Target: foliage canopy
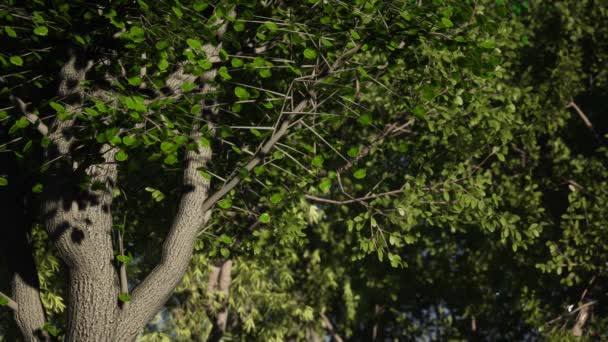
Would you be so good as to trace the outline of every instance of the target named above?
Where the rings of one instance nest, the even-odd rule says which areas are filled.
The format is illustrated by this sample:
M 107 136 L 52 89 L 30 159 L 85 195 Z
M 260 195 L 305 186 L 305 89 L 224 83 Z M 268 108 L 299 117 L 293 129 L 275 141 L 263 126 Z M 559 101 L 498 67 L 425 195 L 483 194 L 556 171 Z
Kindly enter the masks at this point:
M 26 339 L 181 341 L 232 339 L 269 341 L 320 340 L 446 339 L 531 340 L 547 338 L 601 337 L 608 327 L 605 313 L 608 218 L 607 73 L 608 6 L 600 1 L 439 0 L 171 1 L 122 0 L 99 4 L 82 1 L 7 1 L 1 5 L 0 176 L 1 205 L 7 227 L 2 233 L 3 266 L 0 272 L 1 340 Z

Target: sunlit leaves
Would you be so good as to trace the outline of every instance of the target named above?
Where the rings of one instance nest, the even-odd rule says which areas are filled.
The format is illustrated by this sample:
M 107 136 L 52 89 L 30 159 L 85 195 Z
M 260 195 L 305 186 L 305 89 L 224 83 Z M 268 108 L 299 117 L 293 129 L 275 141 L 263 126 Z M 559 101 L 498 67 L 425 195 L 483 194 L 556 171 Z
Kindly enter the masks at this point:
M 444 17 L 441 20 L 442 24 L 447 28 L 450 28 L 454 26 L 453 22 L 448 18 Z
M 146 191 L 151 193 L 152 198 L 157 202 L 158 202 L 162 201 L 165 197 L 165 195 L 160 190 L 150 187 L 146 187 L 145 189 Z
M 16 38 L 17 37 L 17 33 L 16 32 L 13 28 L 9 26 L 5 26 L 4 29 L 7 35 L 12 38 Z
M 119 300 L 122 302 L 130 302 L 132 300 L 132 296 L 131 296 L 127 294 L 121 293 L 119 296 Z
M 246 100 L 247 99 L 252 95 L 244 88 L 240 86 L 236 86 L 234 90 L 234 94 L 240 99 Z
M 11 56 L 9 59 L 11 63 L 17 66 L 22 66 L 23 64 L 23 59 L 19 56 Z
M 116 161 L 123 162 L 121 161 L 126 161 L 128 158 L 128 153 L 125 151 L 121 149 L 115 156 Z
M 354 172 L 353 177 L 357 179 L 362 179 L 366 177 L 367 173 L 366 169 L 359 169 Z
M 202 47 L 202 43 L 199 40 L 191 38 L 188 38 L 186 41 L 188 45 L 189 46 L 194 49 L 199 49 Z
M 314 49 L 306 48 L 303 53 L 305 58 L 310 59 L 314 59 L 317 57 L 317 53 Z
M 218 204 L 220 208 L 227 209 L 232 207 L 232 200 L 228 199 L 224 199 L 220 201 L 219 200 Z
M 38 26 L 33 30 L 34 34 L 41 36 L 46 36 L 48 33 L 48 28 L 45 26 Z
M 269 223 L 270 221 L 270 215 L 267 213 L 262 213 L 264 214 L 260 215 L 259 220 L 260 222 L 265 223 Z

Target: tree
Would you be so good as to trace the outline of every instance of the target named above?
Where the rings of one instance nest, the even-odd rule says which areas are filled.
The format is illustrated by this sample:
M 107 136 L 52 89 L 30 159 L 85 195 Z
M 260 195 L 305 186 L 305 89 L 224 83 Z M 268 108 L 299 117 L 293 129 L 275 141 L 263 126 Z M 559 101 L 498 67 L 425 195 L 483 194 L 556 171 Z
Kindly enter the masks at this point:
M 552 328 L 556 321 L 568 328 L 567 335 L 591 334 L 605 325 L 604 318 L 587 319 L 602 295 L 605 215 L 606 154 L 600 122 L 588 112 L 584 95 L 605 91 L 604 48 L 606 8 L 593 2 L 459 1 L 197 1 L 166 2 L 120 1 L 105 5 L 59 1 L 22 3 L 14 1 L 0 7 L 5 24 L 0 44 L 8 49 L 0 58 L 5 76 L 0 117 L 2 207 L 11 226 L 3 231 L 2 248 L 11 290 L 0 296 L 24 340 L 133 341 L 145 327 L 142 340 L 217 340 L 228 336 L 260 340 L 319 340 L 327 334 L 337 341 L 427 337 L 432 338 L 531 339 L 562 332 Z M 570 313 L 563 309 L 576 302 Z
M 324 13 L 323 25 L 313 30 L 302 18 L 309 6 L 284 4 L 277 6 L 248 2 L 188 3 L 153 7 L 144 1 L 122 2 L 107 6 L 57 1 L 47 4 L 35 2 L 19 7 L 12 2 L 2 8 L 7 24 L 3 38 L 11 54 L 2 60 L 11 86 L 4 91 L 12 103 L 10 114 L 4 112 L 3 123 L 8 123 L 6 136 L 21 136 L 4 144 L 28 165 L 11 160 L 3 182 L 13 194 L 22 195 L 28 181 L 16 182 L 17 175 L 41 175 L 33 180 L 33 201 L 41 204 L 35 221 L 42 225 L 66 270 L 67 316 L 65 320 L 65 340 L 132 340 L 162 307 L 184 275 L 198 237 L 216 203 L 226 210 L 236 201 L 224 197 L 243 181 L 253 184 L 252 172 L 264 173 L 263 163 L 268 163 L 273 146 L 291 129 L 319 134 L 311 126 L 326 101 L 340 95 L 344 83 L 350 84 L 357 72 L 344 67 L 358 52 L 372 50 L 376 45 L 361 43 L 360 26 L 374 32 L 400 14 L 399 7 L 392 8 L 361 2 L 353 14 L 344 7 L 316 7 L 315 12 Z M 116 198 L 120 195 L 125 172 L 144 167 L 149 160 L 170 168 L 183 164 L 183 179 L 177 211 L 164 240 L 159 262 L 130 290 L 124 265 L 130 258 L 123 253 L 126 229 L 114 224 L 125 216 L 111 209 L 122 207 Z M 20 260 L 19 269 L 12 269 L 13 295 L 7 300 L 25 340 L 47 339 L 58 331 L 45 321 L 33 260 Z M 21 245 L 27 247 L 24 224 L 10 230 Z M 220 184 L 210 190 L 210 179 L 217 169 L 225 172 Z M 227 138 L 244 138 L 258 148 L 228 142 Z M 147 189 L 157 201 L 164 195 L 150 185 Z M 11 213 L 22 218 L 32 217 L 21 207 Z M 212 143 L 221 145 L 210 166 Z M 271 219 L 268 213 L 258 213 L 258 220 L 265 224 Z M 232 131 L 246 126 L 251 127 L 252 134 Z M 377 20 L 370 17 L 379 9 L 387 11 Z M 231 75 L 228 65 L 243 72 Z M 125 212 L 135 202 L 124 203 Z M 260 24 L 256 18 L 272 18 Z M 331 18 L 340 18 L 340 23 L 332 23 Z M 31 73 L 31 80 L 19 81 Z M 352 27 L 344 32 L 341 25 Z

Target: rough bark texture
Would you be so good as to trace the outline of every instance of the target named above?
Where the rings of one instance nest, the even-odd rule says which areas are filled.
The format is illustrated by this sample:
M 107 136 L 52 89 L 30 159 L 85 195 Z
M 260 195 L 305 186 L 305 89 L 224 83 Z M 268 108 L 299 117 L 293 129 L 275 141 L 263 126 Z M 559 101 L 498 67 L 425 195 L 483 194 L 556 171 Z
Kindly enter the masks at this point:
M 211 149 L 199 146 L 200 152 L 190 151 L 186 153 L 187 166 L 184 172 L 183 181 L 184 192 L 172 226 L 163 246 L 161 262 L 132 293 L 132 301 L 127 309 L 122 311 L 120 319 L 121 324 L 118 328 L 117 341 L 133 341 L 139 332 L 161 309 L 183 277 L 188 266 L 199 231 L 205 222 L 205 213 L 202 209 L 203 204 L 207 198 L 209 187 L 209 181 L 200 175 L 198 169 L 205 166 L 211 157 Z M 195 126 L 192 137 L 195 142 L 201 138 L 197 128 Z
M 1 169 L 0 173 L 7 174 L 12 181 L 4 190 L 0 199 L 0 205 L 5 211 L 6 224 L 0 232 L 0 249 L 6 261 L 11 277 L 11 290 L 9 306 L 14 312 L 15 323 L 22 334 L 23 340 L 27 342 L 34 341 L 49 341 L 49 335 L 42 329 L 46 319 L 41 301 L 38 277 L 32 249 L 28 239 L 28 233 L 31 227 L 31 214 L 27 213 L 24 193 L 28 193 L 31 186 L 16 169 L 4 169 L 11 165 L 15 165 L 14 156 L 4 152 L 0 158 Z
M 208 341 L 219 341 L 225 335 L 228 318 L 228 309 L 229 289 L 232 279 L 231 274 L 233 261 L 231 260 L 222 262 L 221 267 L 213 267 L 218 270 L 215 279 L 216 283 L 212 290 L 218 290 L 222 295 L 222 306 L 217 315 Z M 212 277 L 214 274 L 213 269 L 211 275 Z
M 584 330 L 586 323 L 590 317 L 591 313 L 591 310 L 592 306 L 587 304 L 587 305 L 582 306 L 576 318 L 576 320 L 575 324 L 572 329 L 572 335 L 576 337 L 580 337 L 583 336 Z
M 104 145 L 101 150 L 101 159 L 84 168 L 71 161 L 75 118 L 56 121 L 49 133 L 51 148 L 46 157 L 53 161 L 49 173 L 47 193 L 42 207 L 47 230 L 61 258 L 67 264 L 69 275 L 68 302 L 68 323 L 65 341 L 114 341 L 115 323 L 118 293 L 115 269 L 112 264 L 113 252 L 111 237 L 112 219 L 110 210 L 112 198 L 112 191 L 116 181 L 117 171 L 114 161 L 115 151 L 108 145 Z M 83 94 L 80 84 L 85 78 L 89 66 L 83 56 L 72 55 L 62 69 L 60 76 L 59 97 L 63 99 L 67 112 L 73 114 L 79 109 Z M 87 176 L 91 182 L 87 190 L 82 190 L 76 185 Z

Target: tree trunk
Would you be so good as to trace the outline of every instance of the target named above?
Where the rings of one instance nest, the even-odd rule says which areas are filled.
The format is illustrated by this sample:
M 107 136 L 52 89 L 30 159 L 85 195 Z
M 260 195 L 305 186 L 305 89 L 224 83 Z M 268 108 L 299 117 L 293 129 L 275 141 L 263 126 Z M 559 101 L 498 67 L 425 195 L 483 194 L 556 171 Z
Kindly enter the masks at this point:
M 65 341 L 114 341 L 115 322 L 118 305 L 117 275 L 112 263 L 113 259 L 113 250 L 111 238 L 112 218 L 110 210 L 117 172 L 114 156 L 116 151 L 106 144 L 100 149 L 101 160 L 86 167 L 78 165 L 71 160 L 75 116 L 82 102 L 83 92 L 80 85 L 91 65 L 83 56 L 72 53 L 69 60 L 61 70 L 58 97 L 64 99 L 66 111 L 73 116 L 66 120 L 56 120 L 49 133 L 50 146 L 46 156 L 49 161 L 53 161 L 48 173 L 47 186 L 43 203 L 43 213 L 49 236 L 57 249 L 60 257 L 67 265 L 69 274 L 68 303 L 68 323 Z M 81 190 L 78 185 L 86 178 L 90 179 L 87 189 Z
M 31 187 L 28 181 L 15 169 L 4 170 L 0 172 L 7 174 L 12 181 L 4 190 L 0 201 L 0 205 L 5 211 L 8 224 L 1 232 L 0 248 L 3 252 L 11 278 L 11 298 L 17 305 L 13 306 L 15 322 L 21 333 L 24 341 L 50 341 L 48 333 L 42 329 L 46 319 L 41 300 L 38 276 L 32 249 L 28 239 L 28 233 L 31 228 L 31 213 L 26 213 L 25 196 Z M 3 153 L 0 162 L 4 168 L 16 164 L 13 154 Z
M 229 288 L 232 280 L 231 276 L 232 264 L 232 260 L 226 260 L 219 268 L 219 274 L 216 278 L 217 284 L 213 289 L 217 288 L 222 295 L 222 308 L 217 314 L 209 339 L 209 341 L 220 341 L 226 331 L 226 327 L 228 319 L 228 310 Z

